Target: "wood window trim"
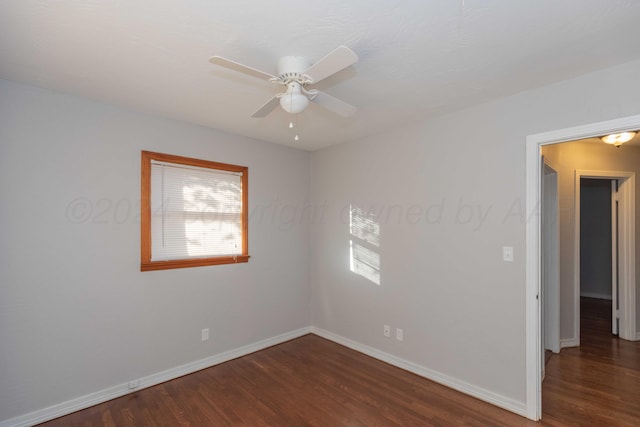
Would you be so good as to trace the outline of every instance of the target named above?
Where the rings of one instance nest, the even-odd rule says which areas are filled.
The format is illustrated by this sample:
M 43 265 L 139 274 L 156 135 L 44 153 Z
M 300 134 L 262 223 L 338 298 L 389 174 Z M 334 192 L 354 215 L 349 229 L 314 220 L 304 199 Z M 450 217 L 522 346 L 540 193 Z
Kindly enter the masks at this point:
M 182 268 L 249 262 L 248 250 L 248 168 L 246 167 L 198 159 L 147 151 L 141 151 L 141 262 L 140 267 L 141 271 L 147 271 Z M 151 166 L 152 160 L 198 167 L 241 173 L 242 197 L 242 211 L 241 215 L 242 231 L 242 253 L 237 255 L 176 260 L 156 261 L 151 261 Z

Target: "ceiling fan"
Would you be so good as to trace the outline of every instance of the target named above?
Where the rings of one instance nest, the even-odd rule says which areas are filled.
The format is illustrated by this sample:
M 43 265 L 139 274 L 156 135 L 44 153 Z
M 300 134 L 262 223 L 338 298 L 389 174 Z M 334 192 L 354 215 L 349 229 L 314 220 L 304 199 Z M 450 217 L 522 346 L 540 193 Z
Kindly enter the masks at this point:
M 303 111 L 308 105 L 312 101 L 333 112 L 344 117 L 350 117 L 357 111 L 356 107 L 325 93 L 309 87 L 353 64 L 359 59 L 352 50 L 345 46 L 340 46 L 323 58 L 312 64 L 306 58 L 297 56 L 286 56 L 279 59 L 277 68 L 278 76 L 273 75 L 236 62 L 220 56 L 212 56 L 209 61 L 217 65 L 253 76 L 285 87 L 285 91 L 275 95 L 253 113 L 252 117 L 257 118 L 265 117 L 279 105 L 288 113 L 297 114 Z

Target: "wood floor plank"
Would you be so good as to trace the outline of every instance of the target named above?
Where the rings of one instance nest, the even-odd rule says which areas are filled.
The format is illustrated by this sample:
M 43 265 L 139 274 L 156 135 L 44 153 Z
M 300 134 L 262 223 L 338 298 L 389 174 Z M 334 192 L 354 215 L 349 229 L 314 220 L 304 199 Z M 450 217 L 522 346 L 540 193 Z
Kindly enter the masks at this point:
M 606 323 L 607 307 L 593 301 L 584 301 L 581 348 L 567 349 L 549 358 L 543 388 L 543 421 L 536 423 L 314 335 L 308 335 L 232 361 L 143 390 L 43 424 L 47 427 L 70 426 L 347 426 L 558 426 L 579 425 L 640 426 L 640 343 L 625 342 L 611 336 Z

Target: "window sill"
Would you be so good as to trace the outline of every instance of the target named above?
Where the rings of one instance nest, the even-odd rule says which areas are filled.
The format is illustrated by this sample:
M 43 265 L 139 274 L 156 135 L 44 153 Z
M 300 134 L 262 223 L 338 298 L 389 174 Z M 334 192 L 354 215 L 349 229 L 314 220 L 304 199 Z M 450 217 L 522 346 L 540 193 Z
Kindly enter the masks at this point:
M 172 269 L 206 266 L 226 264 L 247 263 L 250 257 L 249 255 L 239 255 L 237 256 L 233 256 L 210 258 L 206 258 L 183 260 L 156 261 L 150 262 L 142 262 L 140 266 L 140 271 L 148 271 Z

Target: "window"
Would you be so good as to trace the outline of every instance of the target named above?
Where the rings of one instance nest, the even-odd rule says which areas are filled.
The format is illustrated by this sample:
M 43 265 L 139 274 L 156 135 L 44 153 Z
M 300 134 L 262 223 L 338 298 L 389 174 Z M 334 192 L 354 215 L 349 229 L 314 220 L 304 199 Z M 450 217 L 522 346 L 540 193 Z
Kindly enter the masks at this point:
M 141 271 L 201 266 L 242 262 L 247 262 L 249 258 L 248 252 L 247 195 L 248 168 L 244 167 L 165 154 L 142 151 L 141 178 Z

